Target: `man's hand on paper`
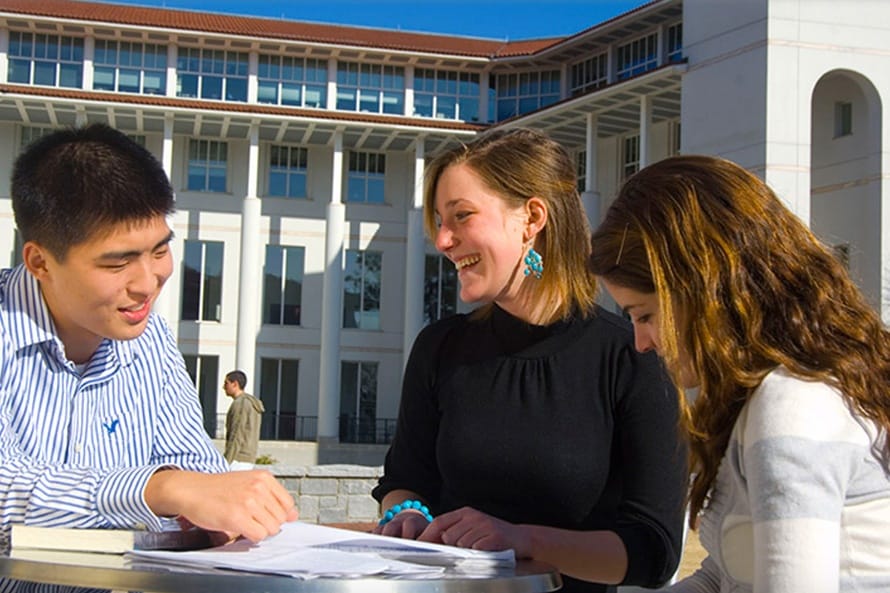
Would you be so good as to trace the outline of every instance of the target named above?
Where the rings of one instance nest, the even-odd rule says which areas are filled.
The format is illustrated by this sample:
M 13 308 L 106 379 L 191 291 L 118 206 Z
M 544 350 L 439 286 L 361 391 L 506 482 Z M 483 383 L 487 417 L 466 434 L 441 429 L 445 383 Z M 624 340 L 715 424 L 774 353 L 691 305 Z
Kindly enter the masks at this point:
M 298 514 L 292 497 L 269 471 L 262 470 L 242 471 L 217 474 L 209 474 L 171 469 L 157 472 L 148 480 L 144 495 L 149 508 L 158 516 L 182 516 L 196 526 L 210 530 L 227 532 L 230 536 L 242 536 L 255 543 L 277 533 L 284 522 L 297 520 Z
M 488 551 L 496 551 L 513 549 L 517 558 L 531 557 L 531 541 L 525 528 L 496 518 L 470 507 L 464 507 L 457 510 L 442 514 L 435 518 L 417 538 L 420 541 L 439 543 L 465 548 Z

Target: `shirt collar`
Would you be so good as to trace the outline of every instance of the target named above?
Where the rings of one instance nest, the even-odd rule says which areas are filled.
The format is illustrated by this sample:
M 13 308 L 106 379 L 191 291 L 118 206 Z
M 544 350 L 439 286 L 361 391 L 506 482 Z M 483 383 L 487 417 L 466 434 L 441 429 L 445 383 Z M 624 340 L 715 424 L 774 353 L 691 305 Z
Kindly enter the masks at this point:
M 38 281 L 22 264 L 10 270 L 4 270 L 4 282 L 0 279 L 0 285 L 5 284 L 6 302 L 5 309 L 9 319 L 9 335 L 14 350 L 18 351 L 39 344 L 50 342 L 55 343 L 58 356 L 64 359 L 64 346 L 57 334 L 51 314 L 46 304 Z M 122 365 L 128 365 L 133 359 L 132 345 L 128 341 L 104 339 L 97 351 L 110 349 Z

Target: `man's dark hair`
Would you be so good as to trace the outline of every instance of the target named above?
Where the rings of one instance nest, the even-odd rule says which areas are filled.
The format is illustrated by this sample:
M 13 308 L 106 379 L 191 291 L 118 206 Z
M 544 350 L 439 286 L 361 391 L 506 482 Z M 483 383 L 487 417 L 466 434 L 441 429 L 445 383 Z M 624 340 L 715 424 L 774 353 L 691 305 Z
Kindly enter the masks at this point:
M 242 390 L 246 387 L 247 379 L 245 372 L 239 370 L 235 370 L 228 373 L 225 377 L 227 381 L 232 381 L 237 383 Z
M 70 248 L 89 239 L 96 233 L 122 222 L 136 222 L 170 214 L 174 209 L 174 193 L 163 167 L 149 151 L 121 132 L 103 124 L 93 124 L 85 127 L 57 130 L 31 143 L 15 162 L 11 183 L 11 195 L 16 224 L 24 242 L 34 241 L 47 249 L 62 261 Z

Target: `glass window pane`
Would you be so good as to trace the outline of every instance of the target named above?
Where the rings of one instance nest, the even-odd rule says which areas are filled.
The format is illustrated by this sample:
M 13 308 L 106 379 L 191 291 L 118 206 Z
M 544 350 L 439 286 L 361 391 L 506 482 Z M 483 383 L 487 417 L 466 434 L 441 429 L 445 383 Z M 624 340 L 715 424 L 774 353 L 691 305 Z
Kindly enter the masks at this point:
M 226 170 L 223 168 L 218 168 L 214 167 L 209 170 L 208 191 L 224 193 L 226 190 Z
M 22 83 L 26 84 L 30 83 L 30 69 L 31 63 L 29 60 L 17 59 L 10 59 L 9 64 L 8 81 L 11 83 Z
M 202 246 L 200 242 L 186 241 L 184 247 L 182 299 L 181 318 L 185 320 L 197 320 L 198 316 L 201 290 Z
M 281 274 L 283 254 L 280 246 L 272 245 L 266 245 L 266 256 L 264 268 L 263 322 L 267 324 L 281 324 L 281 297 Z
M 206 99 L 215 99 L 219 100 L 223 98 L 222 91 L 222 85 L 223 81 L 222 77 L 203 75 L 201 82 L 201 98 Z
M 307 197 L 306 188 L 306 174 L 294 173 L 289 176 L 289 183 L 288 196 L 300 198 L 303 197 Z
M 93 86 L 94 90 L 98 90 L 115 91 L 115 72 L 114 68 L 102 67 L 96 67 L 94 71 L 94 82 Z
M 118 91 L 123 92 L 137 93 L 140 91 L 139 84 L 140 72 L 137 70 L 129 70 L 121 69 L 119 75 L 120 77 Z
M 143 83 L 143 93 L 147 94 L 164 95 L 166 92 L 166 75 L 161 72 L 146 71 L 144 74 Z
M 270 171 L 269 176 L 269 182 L 268 195 L 276 197 L 282 197 L 287 195 L 287 173 L 280 171 Z
M 179 74 L 178 81 L 177 96 L 189 98 L 197 98 L 198 94 L 198 78 L 196 75 L 186 74 Z
M 283 320 L 285 325 L 299 325 L 301 317 L 301 300 L 302 284 L 304 264 L 304 249 L 300 247 L 289 247 L 287 250 L 287 258 L 285 275 L 284 298 L 285 306 Z
M 297 106 L 301 106 L 301 96 L 302 86 L 298 84 L 284 83 L 282 86 L 282 99 L 281 101 L 282 105 Z
M 56 82 L 55 78 L 56 72 L 56 64 L 51 62 L 36 61 L 34 65 L 34 84 L 40 85 L 55 86 Z
M 223 244 L 219 242 L 207 242 L 205 253 L 205 279 L 203 305 L 203 321 L 220 321 L 221 315 L 222 266 L 223 262 Z
M 361 263 L 361 252 L 354 250 L 347 250 L 345 254 L 345 264 L 343 310 L 343 328 L 355 328 L 359 327 L 361 304 L 362 276 Z
M 247 101 L 247 80 L 242 78 L 226 78 L 226 100 L 243 102 Z

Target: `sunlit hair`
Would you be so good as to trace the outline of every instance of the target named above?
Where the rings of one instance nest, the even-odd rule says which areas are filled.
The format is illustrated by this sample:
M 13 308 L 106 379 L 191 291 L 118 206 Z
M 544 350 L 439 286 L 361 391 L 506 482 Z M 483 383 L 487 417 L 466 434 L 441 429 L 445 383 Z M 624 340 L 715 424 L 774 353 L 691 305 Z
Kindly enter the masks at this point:
M 454 165 L 465 164 L 476 173 L 484 184 L 507 203 L 509 208 L 520 208 L 532 197 L 539 197 L 547 207 L 548 221 L 535 238 L 534 249 L 542 255 L 545 269 L 541 280 L 528 277 L 524 280 L 535 299 L 543 299 L 543 303 L 555 303 L 550 322 L 566 317 L 573 312 L 586 316 L 595 302 L 596 286 L 594 277 L 587 268 L 587 257 L 589 253 L 589 225 L 578 193 L 574 163 L 563 147 L 542 133 L 528 129 L 488 131 L 469 143 L 452 146 L 435 156 L 426 167 L 424 179 L 424 221 L 429 236 L 434 240 L 438 229 L 435 196 L 440 177 L 447 168 Z M 482 307 L 479 313 L 484 315 L 489 307 Z
M 825 382 L 839 389 L 852 409 L 890 430 L 890 334 L 837 259 L 759 178 L 729 161 L 703 156 L 684 156 L 668 158 L 643 169 L 626 182 L 592 239 L 591 269 L 597 276 L 628 289 L 657 295 L 662 320 L 660 352 L 677 381 L 679 349 L 687 352 L 701 385 L 693 405 L 683 401 L 683 422 L 690 440 L 691 471 L 696 472 L 690 494 L 691 523 L 705 504 L 740 410 L 765 375 L 781 364 L 803 378 Z M 884 441 L 879 452 L 886 467 L 890 458 L 890 443 Z
M 92 239 L 120 224 L 137 226 L 157 216 L 165 216 L 173 212 L 175 204 L 173 191 L 161 164 L 150 152 L 123 133 L 106 125 L 97 123 L 82 127 L 56 130 L 31 143 L 16 160 L 11 179 L 11 194 L 16 223 L 24 242 L 33 241 L 48 249 L 58 260 L 63 260 L 70 247 Z

